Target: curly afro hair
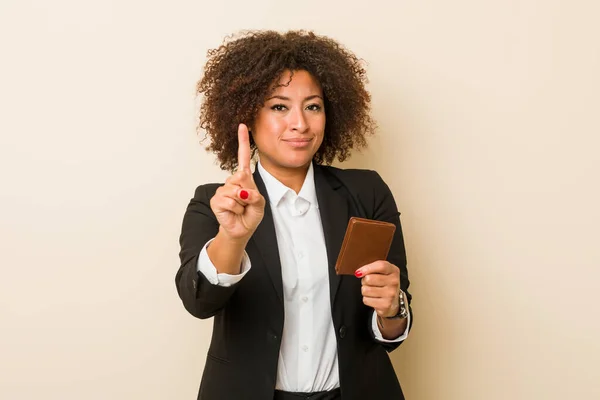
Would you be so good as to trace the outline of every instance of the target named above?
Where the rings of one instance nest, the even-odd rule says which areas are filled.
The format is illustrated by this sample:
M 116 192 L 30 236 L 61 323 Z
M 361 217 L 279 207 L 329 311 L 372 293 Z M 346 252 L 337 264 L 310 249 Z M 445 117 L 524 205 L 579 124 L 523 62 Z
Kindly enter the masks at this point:
M 249 31 L 237 36 L 228 37 L 220 47 L 208 51 L 204 74 L 197 86 L 197 94 L 204 96 L 200 111 L 198 131 L 203 130 L 212 141 L 206 150 L 216 153 L 221 169 L 232 171 L 237 167 L 237 125 L 243 122 L 249 127 L 253 126 L 257 114 L 269 93 L 274 90 L 282 74 L 287 70 L 293 71 L 304 70 L 313 75 L 320 84 L 324 94 L 325 111 L 327 118 L 323 142 L 313 159 L 318 164 L 331 164 L 336 158 L 343 162 L 350 154 L 350 149 L 366 147 L 366 136 L 374 134 L 375 124 L 370 114 L 370 95 L 364 86 L 367 81 L 366 72 L 358 58 L 354 54 L 332 39 L 304 31 L 290 31 L 282 34 L 274 31 Z M 253 153 L 257 146 L 251 141 Z

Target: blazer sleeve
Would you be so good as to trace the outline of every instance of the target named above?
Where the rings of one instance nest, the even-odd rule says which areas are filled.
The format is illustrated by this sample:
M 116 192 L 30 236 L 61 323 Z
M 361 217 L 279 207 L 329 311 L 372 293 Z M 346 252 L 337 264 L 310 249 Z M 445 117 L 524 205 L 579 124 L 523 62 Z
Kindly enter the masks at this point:
M 395 200 L 390 189 L 377 172 L 371 171 L 373 175 L 372 180 L 374 182 L 372 211 L 373 213 L 372 219 L 394 223 L 396 228 L 391 247 L 388 256 L 388 261 L 398 267 L 400 271 L 400 280 L 401 288 L 406 295 L 409 309 L 411 325 L 408 329 L 411 329 L 414 319 L 411 305 L 412 296 L 408 290 L 410 285 L 407 268 L 407 264 L 404 240 L 399 216 L 400 216 Z M 397 348 L 403 342 L 385 343 L 380 343 L 389 352 Z M 372 313 L 369 313 L 369 325 L 371 324 Z M 374 341 L 375 338 L 371 329 L 368 330 L 372 333 Z
M 224 308 L 230 298 L 237 288 L 237 283 L 228 287 L 211 284 L 204 275 L 197 271 L 198 258 L 202 249 L 206 243 L 217 235 L 219 228 L 218 222 L 210 207 L 210 200 L 220 185 L 216 184 L 201 185 L 196 189 L 194 197 L 190 202 L 184 215 L 180 240 L 180 266 L 175 279 L 177 290 L 186 310 L 197 318 L 203 319 L 212 317 Z

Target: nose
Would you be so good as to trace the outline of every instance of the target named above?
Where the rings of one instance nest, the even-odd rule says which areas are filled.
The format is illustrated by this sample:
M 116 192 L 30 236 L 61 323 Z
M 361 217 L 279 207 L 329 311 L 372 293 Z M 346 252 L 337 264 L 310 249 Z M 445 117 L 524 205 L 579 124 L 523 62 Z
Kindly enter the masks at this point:
M 303 132 L 307 130 L 308 126 L 308 122 L 306 116 L 301 108 L 294 108 L 290 114 L 290 126 L 291 130 L 299 132 Z

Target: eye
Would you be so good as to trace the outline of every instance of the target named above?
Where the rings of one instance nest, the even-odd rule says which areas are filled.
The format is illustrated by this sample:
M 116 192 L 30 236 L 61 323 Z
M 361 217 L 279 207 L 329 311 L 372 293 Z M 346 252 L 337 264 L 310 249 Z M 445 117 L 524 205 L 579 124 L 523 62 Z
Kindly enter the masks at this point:
M 323 108 L 318 104 L 310 104 L 312 105 L 308 105 L 306 108 L 311 111 L 319 111 Z
M 281 104 L 276 104 L 272 106 L 271 105 L 271 109 L 275 111 L 284 111 L 288 108 L 285 105 Z

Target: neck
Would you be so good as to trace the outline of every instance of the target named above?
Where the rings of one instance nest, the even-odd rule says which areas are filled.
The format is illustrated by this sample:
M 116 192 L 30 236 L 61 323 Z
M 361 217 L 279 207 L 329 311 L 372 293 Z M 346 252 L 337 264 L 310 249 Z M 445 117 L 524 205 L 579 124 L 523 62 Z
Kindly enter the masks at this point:
M 274 177 L 287 187 L 295 191 L 296 195 L 299 193 L 304 183 L 310 164 L 310 163 L 305 166 L 297 168 L 273 168 L 270 164 L 266 163 L 261 163 L 262 167 Z

